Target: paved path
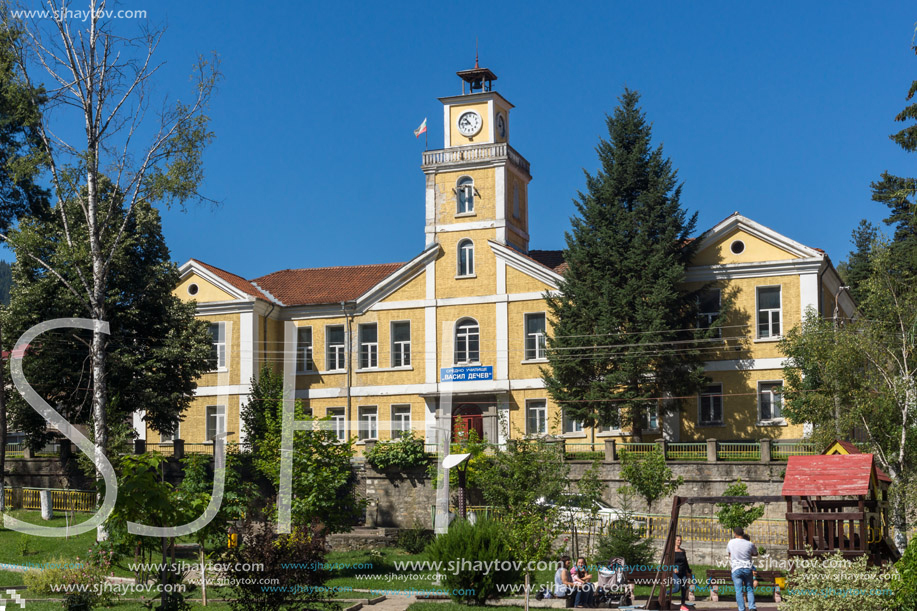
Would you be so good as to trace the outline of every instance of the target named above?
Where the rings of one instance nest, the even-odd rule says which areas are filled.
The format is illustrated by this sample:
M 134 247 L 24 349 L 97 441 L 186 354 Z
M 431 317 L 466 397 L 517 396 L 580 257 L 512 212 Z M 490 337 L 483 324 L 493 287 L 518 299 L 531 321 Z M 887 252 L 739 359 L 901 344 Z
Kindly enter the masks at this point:
M 360 607 L 354 606 L 345 608 L 344 610 L 360 608 L 364 611 L 404 611 L 412 604 L 418 600 L 413 596 L 385 596 L 383 600 L 370 604 L 363 603 Z

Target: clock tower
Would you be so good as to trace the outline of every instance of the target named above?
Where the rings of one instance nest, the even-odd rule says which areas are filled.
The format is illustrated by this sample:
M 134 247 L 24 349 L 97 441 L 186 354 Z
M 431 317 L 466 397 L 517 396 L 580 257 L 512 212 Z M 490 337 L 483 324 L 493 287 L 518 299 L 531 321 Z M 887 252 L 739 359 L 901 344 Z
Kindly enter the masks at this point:
M 493 88 L 497 77 L 490 69 L 479 67 L 477 59 L 474 68 L 457 72 L 462 82 L 461 94 L 440 98 L 444 112 L 444 148 L 424 152 L 422 166 L 426 179 L 426 244 L 439 243 L 448 256 L 455 256 L 455 248 L 461 240 L 471 240 L 478 253 L 483 253 L 488 239 L 510 246 L 522 252 L 527 252 L 529 243 L 528 226 L 528 184 L 531 179 L 529 162 L 510 146 L 510 113 L 514 106 Z

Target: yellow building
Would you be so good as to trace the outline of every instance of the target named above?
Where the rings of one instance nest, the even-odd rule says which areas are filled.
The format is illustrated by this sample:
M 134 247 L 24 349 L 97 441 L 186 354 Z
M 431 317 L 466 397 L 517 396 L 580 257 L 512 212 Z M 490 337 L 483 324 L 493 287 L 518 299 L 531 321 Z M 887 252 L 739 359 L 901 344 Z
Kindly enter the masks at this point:
M 181 267 L 182 279 L 174 294 L 197 303 L 199 317 L 212 322 L 214 372 L 204 376 L 176 436 L 189 444 L 207 443 L 219 431 L 231 432 L 230 441 L 244 441 L 238 410 L 248 402 L 252 378 L 266 362 L 280 369 L 283 353 L 296 351 L 296 395 L 316 417 L 330 416 L 338 436 L 388 440 L 406 429 L 420 432 L 430 443 L 443 399 L 451 400 L 458 426 L 474 428 L 492 442 L 525 435 L 562 434 L 573 443 L 628 437 L 623 430 L 590 430 L 565 419 L 545 391 L 539 369 L 545 366 L 544 337 L 551 329 L 543 294 L 556 290 L 564 267 L 561 251 L 529 250 L 529 162 L 510 146 L 512 104 L 493 89 L 494 73 L 478 68 L 461 72 L 463 94 L 444 98 L 444 149 L 424 152 L 426 240 L 423 251 L 407 263 L 285 270 L 249 280 L 192 258 Z M 649 433 L 672 441 L 798 439 L 804 435 L 803 425 L 789 425 L 781 415 L 782 358 L 776 343 L 785 331 L 798 324 L 809 306 L 830 317 L 838 306 L 842 316 L 852 314 L 854 307 L 828 257 L 735 213 L 704 234 L 686 282 L 718 286 L 705 298 L 701 324 L 715 317 L 724 294 L 733 296 L 738 312 L 708 349 L 710 384 L 700 396 L 680 401 L 681 409 L 660 419 L 650 410 L 647 419 Z M 148 443 L 169 442 L 142 424 L 138 417 L 136 425 Z M 296 327 L 296 340 L 284 342 L 283 325 L 290 320 Z

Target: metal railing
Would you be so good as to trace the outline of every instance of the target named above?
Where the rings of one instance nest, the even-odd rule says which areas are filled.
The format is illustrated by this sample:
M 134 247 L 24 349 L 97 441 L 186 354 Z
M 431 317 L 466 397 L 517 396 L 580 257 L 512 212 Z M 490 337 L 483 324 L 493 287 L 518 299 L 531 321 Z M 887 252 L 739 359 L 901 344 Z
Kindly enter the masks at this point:
M 693 516 L 680 516 L 678 523 L 678 532 L 682 537 L 686 548 L 690 549 L 690 541 L 728 543 L 733 537 L 732 530 L 721 525 L 715 517 Z M 787 546 L 787 529 L 785 520 L 759 519 L 746 529 L 751 539 L 756 545 L 769 546 Z M 662 541 L 667 537 L 671 516 L 655 514 L 632 514 L 631 523 L 644 530 L 643 537 Z M 467 508 L 469 513 L 479 517 L 488 517 L 497 521 L 503 521 L 502 511 L 496 508 L 485 506 L 472 506 Z M 577 528 L 582 532 L 588 528 L 588 517 L 577 521 Z M 611 524 L 603 524 L 601 530 L 614 527 Z
M 566 460 L 603 460 L 605 455 L 604 442 L 576 442 L 572 443 L 568 442 L 565 446 L 564 456 Z
M 759 461 L 761 457 L 760 442 L 719 442 L 717 449 L 717 459 L 723 461 Z
M 50 489 L 52 508 L 57 511 L 95 512 L 96 495 L 95 491 L 62 489 Z M 21 488 L 21 508 L 28 510 L 41 510 L 40 493 L 43 489 L 35 488 Z M 14 490 L 10 488 L 4 488 L 4 499 L 7 507 L 12 507 L 14 503 Z
M 816 455 L 821 453 L 817 449 L 816 444 L 804 442 L 785 442 L 773 441 L 771 445 L 771 456 L 772 460 L 787 460 L 789 456 L 808 455 Z
M 659 447 L 657 443 L 643 442 L 632 442 L 628 443 L 623 443 L 617 444 L 619 448 L 619 451 L 624 451 L 636 455 L 643 455 L 652 454 Z
M 707 458 L 707 443 L 703 442 L 693 442 L 679 443 L 668 443 L 666 460 L 683 461 L 705 461 Z

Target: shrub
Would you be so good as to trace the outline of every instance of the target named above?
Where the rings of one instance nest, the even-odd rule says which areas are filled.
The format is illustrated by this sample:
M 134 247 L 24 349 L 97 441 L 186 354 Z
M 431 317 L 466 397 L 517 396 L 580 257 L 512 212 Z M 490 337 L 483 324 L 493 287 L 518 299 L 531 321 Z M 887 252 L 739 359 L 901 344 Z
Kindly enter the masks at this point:
M 457 520 L 452 523 L 447 533 L 436 538 L 427 548 L 427 554 L 432 561 L 440 561 L 447 570 L 443 580 L 445 588 L 451 590 L 450 596 L 453 601 L 466 604 L 483 605 L 489 599 L 498 597 L 498 587 L 504 584 L 515 584 L 519 582 L 521 573 L 515 565 L 515 558 L 507 544 L 503 524 L 487 519 L 481 519 L 474 525 L 464 520 Z M 494 568 L 485 573 L 481 567 L 489 561 L 510 562 L 508 570 Z
M 429 459 L 424 450 L 424 444 L 423 440 L 412 435 L 404 436 L 396 441 L 376 443 L 370 451 L 366 452 L 365 459 L 373 468 L 380 471 L 389 468 L 407 469 L 419 467 L 426 465 Z
M 719 523 L 725 528 L 729 530 L 736 528 L 746 529 L 754 522 L 764 516 L 765 510 L 763 505 L 755 506 L 750 503 L 717 503 L 719 510 L 716 515 Z M 724 492 L 723 496 L 749 496 L 746 484 L 738 478 L 734 483 L 730 484 Z
M 401 530 L 398 535 L 397 540 L 397 545 L 409 553 L 416 554 L 423 552 L 427 545 L 434 540 L 434 534 L 432 530 L 423 528 L 417 524 L 411 528 Z
M 868 565 L 866 556 L 861 556 L 851 561 L 844 559 L 840 552 L 819 558 L 808 558 L 797 562 L 794 570 L 788 574 L 788 579 L 785 602 L 781 604 L 781 611 L 889 611 L 907 608 L 897 606 L 892 598 L 889 583 L 882 568 Z
M 99 605 L 110 606 L 114 599 L 114 593 L 101 587 L 110 571 L 111 563 L 106 561 L 92 562 L 77 557 L 74 561 L 59 559 L 54 560 L 51 567 L 41 570 L 29 570 L 23 576 L 23 581 L 30 591 L 39 594 L 60 595 L 62 589 L 69 588 L 65 591 L 64 608 L 87 609 Z M 85 590 L 82 596 L 77 596 L 79 589 Z
M 917 609 L 917 538 L 912 538 L 902 557 L 895 565 L 896 572 L 891 582 L 891 586 L 895 594 L 895 601 L 898 609 Z
M 313 570 L 315 566 L 323 564 L 325 553 L 325 541 L 318 526 L 313 530 L 294 524 L 291 534 L 277 534 L 275 524 L 246 520 L 238 525 L 239 545 L 228 549 L 223 553 L 221 561 L 234 568 L 224 575 L 230 580 L 232 593 L 229 604 L 232 611 L 278 611 L 285 608 L 294 611 L 316 608 L 323 604 L 328 604 L 327 595 L 320 590 L 330 574 L 325 570 Z M 263 583 L 270 583 L 273 587 L 265 588 Z
M 90 611 L 95 605 L 96 601 L 92 593 L 88 592 L 74 591 L 65 593 L 62 603 L 64 611 Z
M 598 560 L 603 562 L 618 557 L 624 558 L 627 565 L 648 565 L 653 563 L 654 553 L 651 539 L 644 538 L 644 529 L 636 525 L 629 519 L 613 521 L 602 536 L 598 538 L 597 553 Z

